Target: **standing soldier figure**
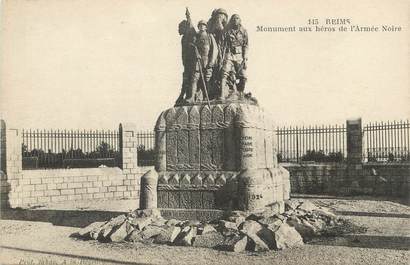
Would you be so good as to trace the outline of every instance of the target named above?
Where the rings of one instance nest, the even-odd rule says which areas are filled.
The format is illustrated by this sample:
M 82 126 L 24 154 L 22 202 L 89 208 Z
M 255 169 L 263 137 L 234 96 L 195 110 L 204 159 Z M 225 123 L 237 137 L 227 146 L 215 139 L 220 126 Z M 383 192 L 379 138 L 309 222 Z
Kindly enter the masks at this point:
M 187 94 L 187 97 L 191 97 L 193 95 L 188 95 L 191 79 L 194 69 L 195 57 L 195 53 L 191 45 L 192 42 L 196 33 L 196 32 L 192 24 L 190 14 L 188 8 L 186 10 L 186 20 L 181 21 L 178 28 L 179 34 L 183 37 L 181 38 L 182 54 L 182 60 L 184 69 L 183 74 L 183 80 L 180 94 L 175 104 L 177 104 L 182 102 L 185 94 Z
M 247 64 L 248 56 L 247 58 L 248 48 L 248 35 L 246 30 L 241 24 L 241 20 L 238 14 L 233 14 L 227 26 L 226 37 L 226 52 L 221 73 L 221 88 L 220 99 L 224 99 L 227 97 L 229 88 L 229 76 L 232 71 L 236 72 L 236 77 L 239 81 L 237 88 L 238 92 L 242 94 L 245 88 L 247 78 L 246 74 Z
M 203 96 L 208 94 L 213 91 L 204 91 L 202 90 L 210 89 L 209 82 L 212 76 L 214 66 L 217 60 L 218 52 L 217 45 L 215 39 L 212 34 L 207 32 L 207 23 L 203 20 L 198 21 L 198 29 L 199 31 L 194 38 L 193 44 L 194 48 L 197 52 L 196 61 L 194 70 L 192 74 L 190 90 L 187 94 L 186 100 L 189 104 L 199 99 L 195 99 L 195 94 L 201 91 L 203 91 Z M 201 90 L 198 90 L 198 83 L 202 78 L 200 84 L 204 84 L 201 86 Z

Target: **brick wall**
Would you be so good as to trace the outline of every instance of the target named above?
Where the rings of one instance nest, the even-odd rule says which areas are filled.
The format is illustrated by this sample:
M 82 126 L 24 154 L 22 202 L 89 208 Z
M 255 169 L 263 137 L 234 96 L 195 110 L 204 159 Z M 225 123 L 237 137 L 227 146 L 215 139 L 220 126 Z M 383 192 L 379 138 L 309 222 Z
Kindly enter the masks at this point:
M 3 207 L 7 205 L 8 200 L 8 196 L 9 186 L 7 182 L 6 169 L 6 126 L 4 121 L 0 119 L 0 207 Z
M 17 194 L 20 188 L 19 185 L 19 181 L 22 177 L 22 166 L 21 159 L 22 161 L 21 142 L 21 135 L 18 129 L 14 129 L 13 127 L 7 127 L 7 123 L 3 129 L 5 131 L 1 134 L 5 136 L 6 140 L 5 149 L 6 147 L 5 158 L 5 166 L 4 170 L 6 174 L 1 178 L 1 198 L 2 206 L 6 206 L 13 205 L 9 202 L 16 202 L 17 198 Z
M 139 192 L 138 177 L 144 173 L 134 174 L 134 179 L 131 179 L 129 175 L 123 174 L 122 170 L 118 168 L 88 168 L 84 169 L 65 169 L 43 170 L 24 170 L 21 179 L 18 180 L 18 185 L 13 191 L 9 200 L 12 207 L 24 205 L 39 205 L 48 203 L 75 200 L 84 200 L 108 198 L 121 198 L 136 199 L 136 209 L 138 205 Z
M 135 199 L 135 207 L 137 208 L 139 204 L 140 177 L 152 167 L 137 167 L 137 158 L 136 127 L 134 124 L 125 124 L 120 127 L 121 139 L 122 164 L 121 168 L 92 168 L 70 169 L 30 170 L 22 170 L 22 153 L 21 149 L 22 141 L 19 129 L 7 128 L 5 122 L 1 121 L 0 134 L 1 152 L 0 160 L 2 161 L 0 171 L 0 191 L 1 207 L 21 207 L 37 205 L 42 205 L 48 203 L 75 200 L 84 200 L 110 198 L 120 199 L 119 198 Z
M 4 121 L 2 120 L 0 120 L 0 172 L 6 173 L 6 126 Z

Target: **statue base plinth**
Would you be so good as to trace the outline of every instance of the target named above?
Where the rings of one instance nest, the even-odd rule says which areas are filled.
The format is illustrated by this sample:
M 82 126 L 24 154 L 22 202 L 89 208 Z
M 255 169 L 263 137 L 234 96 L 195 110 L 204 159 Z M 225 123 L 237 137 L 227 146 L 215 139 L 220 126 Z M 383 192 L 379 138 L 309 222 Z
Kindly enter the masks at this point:
M 212 102 L 210 107 L 207 103 L 177 106 L 164 111 L 159 117 L 155 128 L 156 134 L 156 173 L 157 185 L 147 188 L 142 187 L 141 194 L 152 196 L 152 191 L 156 191 L 156 198 L 141 198 L 148 206 L 155 202 L 160 209 L 183 209 L 195 213 L 204 210 L 253 210 L 286 200 L 289 196 L 289 175 L 285 169 L 279 167 L 276 159 L 275 138 L 273 127 L 261 107 L 249 100 L 234 101 Z M 142 183 L 153 183 L 153 179 L 140 182 Z

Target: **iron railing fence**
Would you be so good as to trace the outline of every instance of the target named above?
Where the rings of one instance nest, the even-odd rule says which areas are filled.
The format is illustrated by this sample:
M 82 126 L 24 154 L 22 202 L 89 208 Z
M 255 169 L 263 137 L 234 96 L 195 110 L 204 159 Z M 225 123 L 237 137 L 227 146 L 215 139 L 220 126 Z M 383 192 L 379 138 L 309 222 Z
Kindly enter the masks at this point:
M 138 154 L 138 165 L 141 166 L 150 166 L 154 165 L 155 155 L 155 133 L 152 131 L 145 130 L 147 131 L 141 131 L 136 133 L 137 150 Z
M 22 130 L 23 145 L 22 149 L 24 169 L 45 168 L 94 167 L 103 164 L 107 166 L 120 166 L 121 162 L 121 131 L 89 130 Z M 327 162 L 340 162 L 345 160 L 346 154 L 346 125 L 323 125 L 321 126 L 301 126 L 278 127 L 276 131 L 276 141 L 279 162 L 300 162 L 304 161 Z M 363 162 L 397 161 L 402 162 L 410 162 L 410 120 L 401 121 L 375 122 L 363 126 Z M 151 131 L 141 131 L 136 133 L 136 137 L 139 166 L 154 166 L 155 154 L 155 133 Z
M 108 166 L 119 166 L 120 160 L 120 135 L 118 131 L 110 130 L 31 130 L 22 130 L 22 147 L 23 169 L 52 168 L 94 167 L 103 165 Z
M 409 120 L 402 120 L 400 121 L 372 122 L 363 127 L 363 135 L 364 145 L 363 152 L 364 161 L 371 162 L 410 162 L 410 124 Z
M 319 126 L 294 126 L 278 128 L 276 129 L 278 162 L 299 162 L 304 161 L 327 162 L 340 162 L 344 160 L 346 155 L 346 129 L 345 125 L 325 125 Z
M 304 161 L 327 162 L 339 162 L 344 160 L 346 152 L 346 129 L 344 125 L 336 125 L 334 126 L 285 127 L 276 129 L 278 157 L 280 162 L 295 162 Z M 150 131 L 137 132 L 136 136 L 138 147 L 138 164 L 141 166 L 153 165 L 155 157 L 155 133 Z

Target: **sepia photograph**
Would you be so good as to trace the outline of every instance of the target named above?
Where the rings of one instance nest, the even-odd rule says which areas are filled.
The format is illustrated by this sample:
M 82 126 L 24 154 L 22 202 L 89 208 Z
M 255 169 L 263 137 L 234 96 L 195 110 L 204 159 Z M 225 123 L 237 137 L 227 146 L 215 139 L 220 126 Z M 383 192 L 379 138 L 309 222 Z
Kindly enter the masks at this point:
M 406 0 L 315 0 L 273 1 L 217 0 L 0 0 L 0 265 L 177 264 L 277 264 L 295 265 L 372 264 L 410 264 L 410 2 Z

